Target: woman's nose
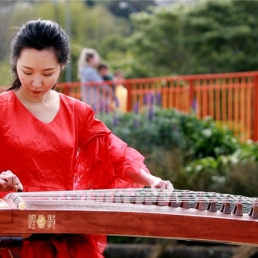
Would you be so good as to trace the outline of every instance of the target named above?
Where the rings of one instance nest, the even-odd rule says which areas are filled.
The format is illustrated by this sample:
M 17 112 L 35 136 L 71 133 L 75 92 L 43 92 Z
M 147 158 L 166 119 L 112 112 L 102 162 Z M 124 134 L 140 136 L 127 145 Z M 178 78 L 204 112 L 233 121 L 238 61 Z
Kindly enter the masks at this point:
M 40 76 L 34 76 L 33 78 L 32 85 L 34 88 L 38 88 L 42 86 L 42 80 Z

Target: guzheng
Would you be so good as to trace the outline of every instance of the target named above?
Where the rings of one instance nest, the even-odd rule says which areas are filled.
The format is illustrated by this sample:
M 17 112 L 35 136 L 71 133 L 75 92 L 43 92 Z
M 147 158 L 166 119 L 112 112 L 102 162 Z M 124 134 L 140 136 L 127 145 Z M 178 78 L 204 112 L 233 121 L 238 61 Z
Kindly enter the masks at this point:
M 9 236 L 24 237 L 34 234 L 56 233 L 83 234 L 98 234 L 128 236 L 135 236 L 179 239 L 184 240 L 196 240 L 221 243 L 258 245 L 258 201 L 254 198 L 207 192 L 199 192 L 180 190 L 167 190 L 145 188 L 141 189 L 125 189 L 45 192 L 11 193 L 0 199 L 0 232 L 3 237 Z

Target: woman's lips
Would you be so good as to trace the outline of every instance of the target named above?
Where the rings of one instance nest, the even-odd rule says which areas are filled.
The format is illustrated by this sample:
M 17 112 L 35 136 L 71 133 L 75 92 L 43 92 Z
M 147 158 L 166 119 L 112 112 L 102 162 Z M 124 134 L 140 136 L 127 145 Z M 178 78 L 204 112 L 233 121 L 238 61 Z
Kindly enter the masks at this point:
M 40 91 L 32 91 L 33 94 L 40 94 L 42 92 Z

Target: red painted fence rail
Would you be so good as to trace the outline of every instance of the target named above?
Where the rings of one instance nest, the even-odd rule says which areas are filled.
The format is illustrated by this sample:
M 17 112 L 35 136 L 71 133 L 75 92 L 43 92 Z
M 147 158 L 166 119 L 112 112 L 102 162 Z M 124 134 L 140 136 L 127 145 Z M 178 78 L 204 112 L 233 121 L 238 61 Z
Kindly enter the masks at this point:
M 135 104 L 139 105 L 140 109 L 147 103 L 146 98 L 150 97 L 154 98 L 164 109 L 173 108 L 186 113 L 195 110 L 197 117 L 202 118 L 209 116 L 215 120 L 224 124 L 233 130 L 243 140 L 251 139 L 258 142 L 258 71 L 253 72 L 229 73 L 218 74 L 188 75 L 164 77 L 129 79 L 118 82 L 123 85 L 127 90 L 127 111 L 132 111 Z M 57 90 L 66 94 L 81 99 L 81 82 L 73 82 L 71 83 L 62 83 L 57 85 Z M 86 87 L 90 85 L 100 86 L 100 84 L 92 83 L 82 85 Z M 112 86 L 115 82 L 105 82 L 105 84 Z M 112 92 L 106 93 L 106 98 L 112 95 Z M 113 87 L 109 87 L 111 92 Z
M 87 92 L 98 104 L 94 107 L 97 111 L 103 109 L 111 110 L 117 104 L 114 100 L 114 86 L 119 84 L 124 86 L 127 90 L 126 97 L 127 111 L 133 111 L 135 104 L 140 110 L 149 103 L 154 101 L 164 109 L 174 108 L 180 111 L 188 113 L 194 110 L 199 119 L 209 116 L 223 125 L 226 125 L 233 130 L 238 137 L 243 140 L 250 140 L 258 141 L 258 71 L 253 72 L 229 73 L 216 74 L 188 75 L 150 78 L 128 79 L 118 82 L 110 81 L 102 83 L 86 83 L 81 86 L 81 82 L 60 83 L 56 86 L 56 90 L 70 96 L 80 99 L 82 98 L 82 87 L 92 90 Z M 126 104 L 119 96 L 120 104 Z

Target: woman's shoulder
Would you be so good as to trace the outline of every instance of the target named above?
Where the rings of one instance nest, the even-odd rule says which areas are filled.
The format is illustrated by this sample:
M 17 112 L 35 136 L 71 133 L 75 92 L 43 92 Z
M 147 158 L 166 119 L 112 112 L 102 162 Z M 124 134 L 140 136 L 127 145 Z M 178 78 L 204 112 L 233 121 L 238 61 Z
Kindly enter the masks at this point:
M 75 111 L 78 115 L 81 112 L 85 112 L 87 110 L 92 110 L 90 106 L 89 105 L 85 103 L 80 100 L 73 97 L 71 97 L 62 93 L 59 93 L 60 97 L 60 99 L 63 105 L 70 109 Z
M 61 101 L 66 103 L 67 104 L 74 106 L 75 104 L 75 106 L 80 105 L 78 106 L 83 106 L 85 103 L 78 99 L 70 96 L 63 93 L 59 93 Z
M 14 95 L 13 91 L 4 91 L 0 93 L 0 103 L 1 105 L 11 103 L 9 102 L 13 102 L 14 96 Z
M 80 67 L 80 71 L 85 71 L 83 72 L 88 71 L 97 70 L 95 68 L 89 65 L 85 65 L 85 66 Z
M 64 114 L 65 113 L 70 115 L 67 116 L 71 117 L 72 116 L 75 120 L 78 125 L 80 137 L 81 142 L 84 142 L 90 139 L 94 136 L 110 133 L 110 131 L 103 122 L 98 119 L 95 117 L 95 113 L 91 107 L 87 104 L 79 100 L 72 97 L 70 97 L 61 93 L 59 93 L 62 104 Z
M 85 66 L 84 70 L 83 71 L 84 74 L 93 74 L 97 73 L 97 70 L 94 68 L 90 66 Z
M 11 90 L 6 90 L 1 92 L 0 93 L 0 98 L 12 98 L 13 94 L 13 91 Z

